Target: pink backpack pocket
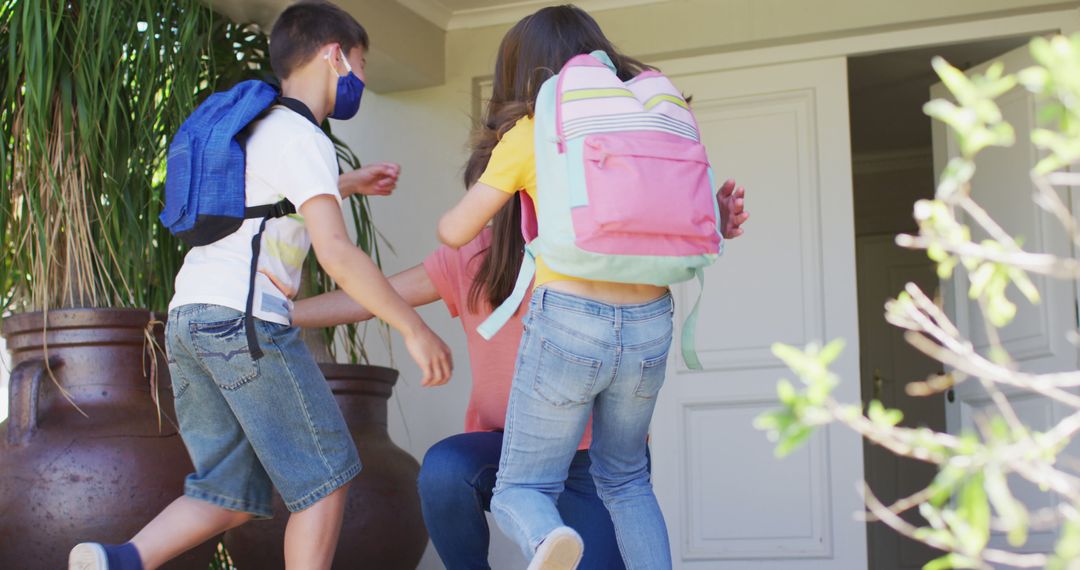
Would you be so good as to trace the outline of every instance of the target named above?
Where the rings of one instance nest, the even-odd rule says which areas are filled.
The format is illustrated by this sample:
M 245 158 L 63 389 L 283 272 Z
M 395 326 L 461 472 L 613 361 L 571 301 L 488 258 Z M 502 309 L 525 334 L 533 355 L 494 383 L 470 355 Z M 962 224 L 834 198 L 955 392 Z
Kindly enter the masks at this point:
M 607 253 L 642 255 L 691 255 L 715 252 L 718 246 L 717 222 L 712 204 L 712 186 L 708 159 L 703 145 L 685 138 L 656 132 L 622 133 L 614 134 L 598 134 L 586 136 L 583 147 L 584 179 L 588 200 L 588 206 L 574 208 L 572 213 L 578 245 L 586 250 Z

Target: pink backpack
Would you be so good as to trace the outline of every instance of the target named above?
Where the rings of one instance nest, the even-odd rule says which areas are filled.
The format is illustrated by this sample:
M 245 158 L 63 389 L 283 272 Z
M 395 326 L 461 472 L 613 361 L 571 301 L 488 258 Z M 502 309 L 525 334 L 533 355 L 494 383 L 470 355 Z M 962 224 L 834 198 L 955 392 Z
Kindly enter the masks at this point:
M 602 50 L 572 58 L 557 75 L 547 80 L 539 91 L 535 115 L 535 143 L 538 205 L 523 195 L 523 231 L 528 244 L 515 291 L 477 330 L 488 339 L 516 312 L 535 275 L 535 257 L 540 255 L 553 271 L 590 280 L 666 286 L 697 277 L 703 286 L 703 269 L 715 262 L 723 250 L 713 176 L 696 121 L 686 101 L 668 78 L 656 71 L 647 71 L 623 83 L 609 57 Z M 699 296 L 681 335 L 684 359 L 690 368 L 701 368 L 693 347 Z

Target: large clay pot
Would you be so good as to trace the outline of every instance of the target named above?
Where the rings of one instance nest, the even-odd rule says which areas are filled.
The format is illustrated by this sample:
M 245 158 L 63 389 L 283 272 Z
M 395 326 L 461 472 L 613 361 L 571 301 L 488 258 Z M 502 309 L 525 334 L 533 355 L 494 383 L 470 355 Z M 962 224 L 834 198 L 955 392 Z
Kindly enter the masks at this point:
M 358 365 L 322 364 L 321 368 L 343 413 L 358 449 L 364 467 L 350 487 L 343 525 L 333 567 L 343 569 L 415 570 L 424 552 L 428 539 L 421 512 L 416 484 L 419 466 L 415 459 L 390 440 L 387 428 L 387 403 L 398 375 L 397 371 L 389 368 Z M 273 520 L 253 521 L 226 534 L 225 544 L 238 570 L 257 570 L 283 568 L 283 542 L 288 513 L 279 497 L 275 497 Z
M 47 333 L 43 312 L 28 313 L 5 318 L 2 331 L 12 358 L 9 417 L 0 427 L 0 568 L 24 570 L 66 568 L 68 550 L 80 541 L 124 542 L 182 493 L 184 477 L 193 470 L 185 448 L 170 418 L 174 417 L 168 372 L 163 354 L 156 357 L 160 399 L 160 414 L 151 397 L 150 384 L 142 369 L 155 361 L 144 347 L 146 326 L 156 316 L 146 310 L 76 309 L 49 311 Z M 209 542 L 166 567 L 207 569 L 214 545 Z M 60 393 L 57 383 L 85 415 Z M 162 328 L 155 328 L 159 344 Z

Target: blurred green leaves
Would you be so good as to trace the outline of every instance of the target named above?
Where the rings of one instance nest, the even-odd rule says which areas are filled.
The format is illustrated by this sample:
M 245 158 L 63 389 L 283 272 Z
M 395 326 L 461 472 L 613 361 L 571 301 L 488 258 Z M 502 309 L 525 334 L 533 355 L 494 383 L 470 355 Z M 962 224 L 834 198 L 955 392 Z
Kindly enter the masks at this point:
M 801 387 L 782 379 L 777 386 L 778 407 L 757 417 L 755 425 L 775 441 L 777 456 L 791 454 L 821 426 L 839 422 L 896 454 L 936 464 L 939 472 L 927 488 L 892 505 L 882 505 L 868 489 L 867 508 L 898 532 L 946 552 L 924 567 L 928 570 L 1008 565 L 1065 570 L 1080 570 L 1080 481 L 1059 468 L 1059 455 L 1080 429 L 1080 406 L 1072 394 L 1047 388 L 1049 382 L 1069 381 L 1061 386 L 1080 386 L 1080 373 L 1074 370 L 1022 373 L 1006 352 L 996 331 L 1014 321 L 1018 306 L 1007 297 L 1013 287 L 1031 304 L 1042 301 L 1032 273 L 1044 278 L 1078 278 L 1072 260 L 1023 249 L 1023 240 L 1009 235 L 979 205 L 971 190 L 978 155 L 989 148 L 1016 145 L 1017 135 L 1005 119 L 995 100 L 1014 89 L 1023 88 L 1036 96 L 1040 125 L 1027 140 L 1043 157 L 1031 173 L 1036 189 L 1036 203 L 1060 220 L 1075 244 L 1080 244 L 1075 217 L 1060 201 L 1046 197 L 1055 184 L 1080 186 L 1075 176 L 1051 177 L 1080 159 L 1080 36 L 1032 39 L 1030 47 L 1036 66 L 1010 73 L 1000 64 L 992 64 L 979 73 L 965 73 L 937 57 L 932 63 L 951 97 L 928 102 L 925 113 L 948 126 L 960 153 L 944 167 L 934 198 L 917 202 L 913 209 L 920 233 L 897 238 L 901 245 L 924 249 L 944 280 L 963 270 L 969 282 L 968 297 L 977 302 L 987 326 L 988 346 L 977 348 L 930 297 L 911 284 L 885 305 L 887 321 L 906 330 L 905 339 L 917 349 L 955 369 L 918 383 L 917 394 L 936 396 L 957 382 L 980 382 L 988 400 L 985 410 L 974 414 L 975 425 L 961 434 L 939 433 L 927 428 L 902 426 L 903 414 L 873 400 L 863 407 L 834 400 L 833 393 L 841 380 L 829 369 L 844 346 L 840 340 L 799 348 L 776 344 L 772 352 L 800 377 Z M 1018 396 L 1033 393 L 1073 409 L 1043 433 L 1022 424 L 1000 384 Z M 993 545 L 992 535 L 999 532 L 1012 548 L 1023 547 L 1034 527 L 1058 529 L 1059 537 L 1055 552 L 1049 555 L 1012 551 Z M 1060 506 L 1033 513 L 1012 491 L 1019 479 L 1035 485 Z M 919 527 L 896 515 L 916 507 L 925 523 Z

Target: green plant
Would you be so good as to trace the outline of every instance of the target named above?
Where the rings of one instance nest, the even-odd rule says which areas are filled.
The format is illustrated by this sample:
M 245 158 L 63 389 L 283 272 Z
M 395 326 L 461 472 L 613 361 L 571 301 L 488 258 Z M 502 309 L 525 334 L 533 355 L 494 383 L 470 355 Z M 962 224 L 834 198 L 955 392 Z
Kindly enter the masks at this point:
M 199 0 L 0 0 L 0 203 L 0 314 L 66 307 L 138 307 L 161 311 L 167 306 L 184 249 L 158 222 L 163 196 L 167 142 L 186 117 L 209 93 L 248 78 L 270 78 L 266 35 L 255 26 L 236 24 L 215 13 Z M 358 243 L 379 260 L 378 242 L 364 198 L 350 200 Z M 365 356 L 354 327 L 340 335 L 348 356 L 355 361 Z M 335 139 L 341 163 L 354 168 L 359 163 L 345 145 Z M 330 287 L 329 279 L 315 268 L 312 281 L 317 291 Z
M 6 0 L 0 10 L 4 61 L 0 126 L 3 139 L 0 240 L 4 251 L 1 275 L 3 310 L 26 311 L 62 307 L 134 306 L 160 308 L 165 305 L 181 252 L 155 221 L 160 202 L 160 173 L 166 140 L 193 107 L 198 94 L 208 89 L 207 78 L 221 63 L 207 47 L 215 16 L 195 0 L 168 2 L 112 0 L 102 2 Z
M 951 127 L 961 152 L 945 168 L 933 200 L 921 200 L 913 208 L 920 234 L 896 238 L 899 245 L 926 250 L 943 280 L 965 270 L 970 280 L 969 298 L 977 302 L 985 319 L 990 348 L 981 353 L 950 320 L 947 313 L 913 283 L 886 305 L 886 319 L 904 330 L 909 344 L 951 368 L 952 372 L 909 384 L 909 395 L 935 395 L 961 382 L 978 382 L 994 404 L 993 412 L 976 418 L 977 431 L 955 435 L 922 428 L 899 427 L 903 414 L 874 400 L 866 408 L 837 401 L 831 393 L 840 380 L 828 368 L 844 348 L 842 340 L 802 349 L 775 345 L 773 352 L 801 378 L 801 389 L 784 379 L 777 388 L 782 408 L 758 416 L 756 425 L 777 441 L 778 456 L 795 450 L 817 427 L 838 422 L 896 454 L 938 465 L 938 473 L 927 488 L 886 506 L 865 486 L 864 496 L 870 516 L 906 536 L 946 552 L 944 556 L 926 565 L 925 569 L 964 568 L 990 569 L 995 565 L 1080 570 L 1080 478 L 1063 460 L 1062 451 L 1080 431 L 1080 371 L 1024 372 L 1002 344 L 998 330 L 1013 321 L 1018 308 L 1006 295 L 1012 286 L 1033 304 L 1041 300 L 1030 275 L 1072 280 L 1080 279 L 1080 264 L 1074 259 L 1025 250 L 1021 242 L 1004 231 L 971 196 L 976 156 L 989 147 L 1014 145 L 1014 128 L 1005 121 L 995 99 L 1019 85 L 1037 96 L 1044 127 L 1031 132 L 1030 140 L 1044 157 L 1030 174 L 1036 188 L 1035 202 L 1062 224 L 1076 248 L 1080 246 L 1080 232 L 1075 215 L 1060 199 L 1056 187 L 1080 186 L 1080 178 L 1064 169 L 1080 160 L 1080 36 L 1033 39 L 1030 48 L 1037 65 L 1010 75 L 998 64 L 971 78 L 939 58 L 932 65 L 957 101 L 935 100 L 925 106 L 926 113 Z M 1022 424 L 1005 390 L 1024 392 L 1053 400 L 1070 412 L 1044 432 Z M 1013 547 L 1022 546 L 1033 528 L 1058 530 L 1060 538 L 1054 554 L 1022 553 L 990 546 L 991 532 L 1003 531 Z M 1033 512 L 1013 494 L 1016 482 L 1025 481 L 1054 496 L 1057 507 Z M 915 508 L 927 523 L 919 527 L 899 515 Z M 972 237 L 975 229 L 991 237 L 975 242 Z

